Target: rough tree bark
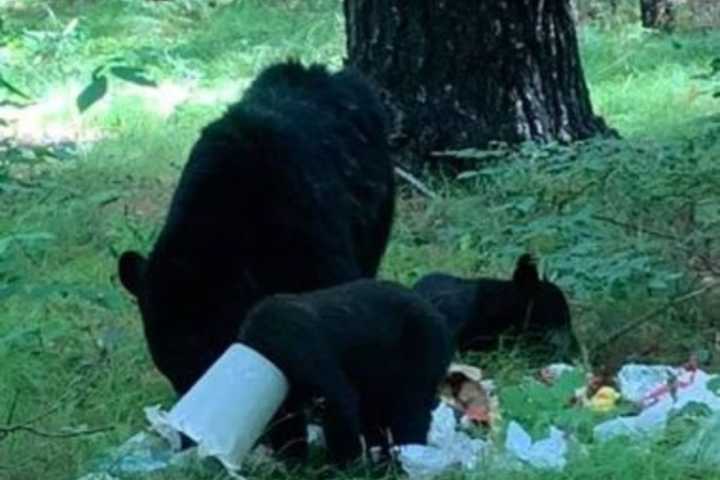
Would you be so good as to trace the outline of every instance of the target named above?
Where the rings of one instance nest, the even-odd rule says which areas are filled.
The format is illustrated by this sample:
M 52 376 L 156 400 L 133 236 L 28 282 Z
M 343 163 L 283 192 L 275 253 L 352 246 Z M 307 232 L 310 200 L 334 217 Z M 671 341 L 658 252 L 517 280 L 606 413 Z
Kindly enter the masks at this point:
M 642 25 L 647 28 L 654 28 L 668 31 L 672 29 L 674 22 L 673 0 L 640 0 L 641 18 Z
M 432 151 L 485 146 L 491 141 L 519 142 L 528 140 L 569 142 L 611 132 L 600 117 L 594 115 L 584 78 L 569 0 L 481 0 L 465 1 L 427 0 L 344 0 L 347 35 L 348 63 L 357 67 L 377 83 L 394 120 L 391 140 L 415 166 L 423 164 Z

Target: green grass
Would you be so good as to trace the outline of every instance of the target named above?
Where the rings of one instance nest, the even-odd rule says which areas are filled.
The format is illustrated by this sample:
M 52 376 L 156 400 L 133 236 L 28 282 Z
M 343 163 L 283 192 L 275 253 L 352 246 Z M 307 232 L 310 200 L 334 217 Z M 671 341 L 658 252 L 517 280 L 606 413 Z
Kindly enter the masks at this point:
M 585 27 L 582 32 L 583 58 L 586 74 L 590 84 L 593 102 L 597 112 L 629 139 L 638 137 L 671 138 L 697 135 L 697 121 L 717 112 L 717 105 L 705 95 L 709 87 L 708 83 L 693 78 L 709 71 L 709 61 L 718 54 L 718 32 L 691 32 L 674 36 L 661 35 L 644 30 L 637 24 L 617 26 L 613 35 L 592 26 Z
M 47 105 L 25 121 L 37 139 L 56 128 L 69 137 L 97 134 L 69 160 L 15 164 L 11 181 L 0 163 L 0 425 L 28 423 L 46 432 L 65 432 L 67 428 L 113 428 L 89 437 L 49 438 L 22 430 L 0 437 L 0 479 L 78 478 L 104 453 L 144 427 L 143 406 L 173 401 L 170 390 L 149 359 L 136 309 L 115 279 L 115 258 L 125 248 L 147 250 L 162 219 L 179 170 L 200 128 L 222 110 L 264 65 L 291 55 L 338 65 L 345 50 L 339 1 L 286 2 L 248 1 L 215 10 L 184 2 L 112 2 L 53 2 L 55 20 L 40 3 L 2 13 L 10 40 L 0 53 L 13 60 L 2 67 L 2 76 Z M 587 24 L 581 31 L 582 55 L 596 110 L 625 137 L 618 141 L 590 142 L 570 147 L 522 147 L 508 152 L 511 162 L 480 161 L 476 172 L 463 180 L 428 179 L 440 197 L 432 201 L 405 190 L 382 274 L 406 283 L 429 271 L 442 270 L 468 275 L 508 276 L 519 253 L 530 248 L 541 255 L 547 272 L 572 295 L 576 331 L 598 362 L 617 363 L 634 354 L 645 360 L 681 362 L 694 350 L 709 353 L 707 369 L 720 364 L 712 339 L 717 327 L 717 290 L 667 305 L 667 300 L 700 290 L 718 278 L 720 225 L 720 130 L 714 118 L 720 105 L 705 92 L 713 86 L 696 77 L 720 51 L 720 32 L 682 32 L 671 37 L 648 34 L 627 23 L 612 29 Z M 621 442 L 590 446 L 586 455 L 574 456 L 564 473 L 496 473 L 495 478 L 639 479 L 720 478 L 718 474 L 674 458 L 660 445 L 634 450 Z M 81 117 L 74 109 L 74 95 L 89 80 L 92 69 L 117 55 L 146 68 L 162 89 L 145 89 L 114 81 L 108 96 Z M 518 382 L 528 370 L 528 358 L 517 350 L 505 349 L 497 354 L 471 357 L 504 385 Z M 606 334 L 656 310 L 650 320 L 611 345 L 595 349 Z M 313 478 L 323 476 L 318 464 L 294 475 L 258 470 L 257 477 Z M 223 478 L 203 469 L 191 477 L 181 473 L 155 474 L 144 478 Z M 178 92 L 178 100 L 164 110 L 156 107 L 171 92 Z M 73 18 L 80 18 L 75 31 L 61 34 Z M 358 470 L 346 476 L 360 479 L 368 475 Z

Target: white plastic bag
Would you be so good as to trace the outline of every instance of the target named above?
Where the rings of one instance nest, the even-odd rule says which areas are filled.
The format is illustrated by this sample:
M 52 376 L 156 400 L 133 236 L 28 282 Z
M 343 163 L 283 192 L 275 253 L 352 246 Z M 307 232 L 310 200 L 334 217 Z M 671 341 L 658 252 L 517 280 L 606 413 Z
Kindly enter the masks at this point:
M 639 415 L 621 417 L 601 423 L 595 427 L 593 433 L 595 438 L 602 441 L 619 436 L 639 437 L 656 434 L 665 428 L 669 414 L 673 411 L 679 410 L 692 402 L 704 404 L 714 411 L 720 411 L 720 398 L 708 389 L 708 382 L 715 378 L 701 370 L 692 371 L 665 366 L 631 365 L 622 368 L 618 375 L 618 381 L 622 396 L 629 400 L 648 405 Z M 678 385 L 672 392 L 663 388 L 671 378 L 670 376 L 676 377 Z
M 428 435 L 428 445 L 405 445 L 398 447 L 398 458 L 404 470 L 411 479 L 427 479 L 443 473 L 452 468 L 473 469 L 488 449 L 489 443 L 479 439 L 472 439 L 465 433 L 457 430 L 457 424 L 454 411 L 447 405 L 442 403 L 434 410 L 430 431 Z
M 536 468 L 545 469 L 562 470 L 566 464 L 566 456 L 568 448 L 564 433 L 555 427 L 550 427 L 550 433 L 548 437 L 537 442 L 533 442 L 529 434 L 515 421 L 511 421 L 508 426 L 505 445 L 507 453 L 528 464 Z

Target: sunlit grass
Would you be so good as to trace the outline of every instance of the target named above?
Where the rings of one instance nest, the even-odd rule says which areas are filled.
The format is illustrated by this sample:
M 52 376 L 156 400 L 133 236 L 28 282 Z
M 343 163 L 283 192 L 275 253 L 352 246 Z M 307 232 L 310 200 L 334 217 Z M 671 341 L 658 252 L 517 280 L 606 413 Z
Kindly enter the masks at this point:
M 581 30 L 582 57 L 596 112 L 603 116 L 609 124 L 630 138 L 647 137 L 681 138 L 693 135 L 697 120 L 717 113 L 717 105 L 708 95 L 711 85 L 697 77 L 710 71 L 710 62 L 720 51 L 720 31 L 690 33 L 672 36 L 654 33 L 643 29 L 638 25 L 619 26 L 616 32 L 611 33 L 588 26 Z

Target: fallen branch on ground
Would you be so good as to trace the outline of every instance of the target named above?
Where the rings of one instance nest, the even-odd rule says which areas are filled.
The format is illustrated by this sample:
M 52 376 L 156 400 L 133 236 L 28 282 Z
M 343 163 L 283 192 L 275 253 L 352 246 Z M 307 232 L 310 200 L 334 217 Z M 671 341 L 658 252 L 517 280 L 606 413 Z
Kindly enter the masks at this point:
M 76 377 L 67 387 L 65 391 L 56 399 L 50 407 L 30 418 L 19 423 L 11 424 L 14 416 L 20 392 L 16 391 L 8 413 L 5 420 L 5 425 L 0 424 L 0 442 L 13 433 L 20 432 L 25 432 L 39 436 L 49 438 L 65 438 L 92 434 L 110 430 L 115 427 L 105 427 L 93 429 L 85 429 L 68 431 L 52 432 L 47 432 L 32 426 L 41 420 L 50 416 L 56 412 L 66 404 L 68 400 L 75 396 L 81 396 L 83 399 L 89 385 L 101 374 L 101 370 L 97 369 L 94 374 Z M 80 384 L 81 388 L 75 388 Z
M 0 441 L 13 433 L 24 432 L 46 438 L 69 438 L 100 433 L 112 430 L 114 427 L 110 426 L 94 428 L 53 432 L 49 432 L 27 425 L 14 425 L 10 426 L 0 426 Z
M 715 288 L 720 287 L 720 281 L 714 281 L 698 289 L 675 297 L 670 299 L 666 303 L 659 307 L 650 311 L 636 319 L 628 323 L 619 329 L 609 335 L 599 344 L 594 347 L 594 350 L 602 349 L 620 337 L 637 328 L 670 307 L 678 305 L 688 301 L 706 292 Z
M 437 199 L 438 195 L 430 189 L 418 179 L 406 171 L 401 168 L 396 166 L 394 169 L 396 174 L 407 182 L 421 193 L 426 196 L 432 199 Z
M 592 218 L 596 220 L 611 224 L 619 227 L 634 230 L 645 233 L 649 235 L 668 240 L 681 241 L 680 237 L 667 233 L 661 232 L 638 225 L 620 221 L 613 218 L 593 213 Z

